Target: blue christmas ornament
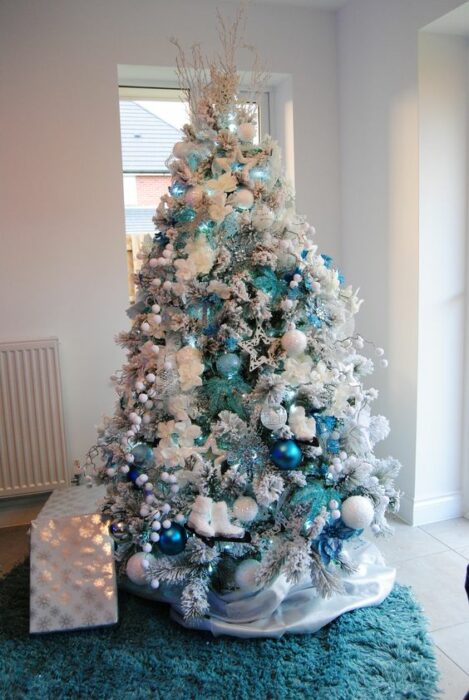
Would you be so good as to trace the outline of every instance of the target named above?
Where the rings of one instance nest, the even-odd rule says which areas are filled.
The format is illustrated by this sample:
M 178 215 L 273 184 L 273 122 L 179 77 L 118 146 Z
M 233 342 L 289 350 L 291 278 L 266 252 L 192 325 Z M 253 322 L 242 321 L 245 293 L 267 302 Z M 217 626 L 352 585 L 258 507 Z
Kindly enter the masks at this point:
M 197 231 L 204 234 L 209 234 L 212 232 L 216 225 L 214 221 L 210 220 L 203 220 L 197 227 Z
M 237 346 L 237 340 L 234 338 L 227 338 L 224 342 L 226 349 L 230 352 L 234 350 Z
M 208 439 L 208 435 L 204 434 L 201 434 L 194 439 L 194 444 L 197 446 L 203 446 L 207 440 Z
M 175 181 L 168 189 L 171 196 L 176 198 L 180 197 L 185 194 L 185 193 L 187 189 L 187 185 L 179 181 Z
M 130 538 L 130 535 L 127 529 L 125 522 L 116 520 L 111 523 L 110 528 L 110 532 L 112 536 L 115 541 L 124 541 Z
M 236 375 L 239 371 L 241 365 L 241 361 L 237 354 L 231 353 L 224 353 L 217 358 L 216 365 L 217 369 L 220 375 L 225 377 L 230 378 Z
M 193 153 L 188 154 L 186 158 L 186 161 L 188 165 L 191 170 L 196 170 L 201 160 L 202 159 L 200 154 L 195 152 L 191 152 Z
M 337 421 L 334 416 L 323 415 L 315 416 L 318 434 L 322 434 L 334 430 Z
M 183 207 L 173 214 L 174 220 L 178 223 L 185 223 L 193 221 L 197 215 L 195 210 L 191 207 Z
M 265 182 L 269 177 L 269 168 L 264 166 L 258 165 L 254 167 L 249 171 L 249 177 L 251 181 L 256 182 Z
M 180 553 L 184 550 L 188 538 L 187 533 L 184 527 L 176 523 L 172 523 L 168 529 L 163 529 L 160 533 L 160 538 L 158 542 L 158 547 L 163 554 L 170 555 L 176 555 Z
M 340 451 L 340 444 L 338 440 L 330 438 L 331 439 L 328 439 L 326 444 L 327 448 L 327 451 L 333 454 L 338 454 Z
M 231 237 L 237 234 L 239 229 L 236 213 L 232 213 L 225 217 L 222 226 L 224 231 L 227 237 Z
M 145 462 L 149 462 L 153 460 L 153 453 L 152 449 L 148 444 L 144 443 L 139 443 L 132 448 L 131 453 L 134 458 L 133 464 L 137 466 L 142 466 Z
M 300 448 L 296 442 L 292 439 L 288 439 L 284 440 L 278 440 L 272 447 L 270 451 L 270 455 L 273 462 L 279 469 L 284 470 L 296 469 L 302 461 L 302 453 Z
M 135 483 L 137 479 L 140 475 L 140 470 L 136 467 L 132 467 L 134 468 L 130 468 L 129 472 L 127 474 L 127 479 L 132 482 Z

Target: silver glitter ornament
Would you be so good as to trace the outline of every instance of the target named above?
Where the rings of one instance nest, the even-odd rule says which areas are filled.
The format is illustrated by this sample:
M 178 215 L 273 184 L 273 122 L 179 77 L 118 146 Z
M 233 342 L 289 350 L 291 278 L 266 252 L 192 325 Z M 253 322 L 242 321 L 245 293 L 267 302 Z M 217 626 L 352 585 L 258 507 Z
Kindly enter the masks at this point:
M 277 430 L 283 427 L 287 421 L 287 412 L 283 406 L 279 405 L 275 405 L 265 404 L 262 409 L 260 416 L 260 420 L 265 427 L 272 430 Z

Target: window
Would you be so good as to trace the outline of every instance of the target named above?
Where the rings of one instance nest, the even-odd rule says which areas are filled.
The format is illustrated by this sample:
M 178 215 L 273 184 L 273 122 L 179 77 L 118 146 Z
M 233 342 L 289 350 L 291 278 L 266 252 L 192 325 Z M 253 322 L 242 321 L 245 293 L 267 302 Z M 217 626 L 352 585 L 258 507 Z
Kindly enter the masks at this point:
M 161 196 L 167 193 L 171 178 L 166 163 L 175 143 L 182 139 L 182 126 L 189 121 L 188 108 L 183 91 L 175 88 L 155 88 L 123 87 L 119 89 L 125 223 L 129 299 L 133 303 L 135 299 L 134 275 L 141 267 L 140 253 L 151 241 L 154 231 L 153 217 Z M 268 96 L 266 92 L 257 106 L 258 137 L 268 131 Z

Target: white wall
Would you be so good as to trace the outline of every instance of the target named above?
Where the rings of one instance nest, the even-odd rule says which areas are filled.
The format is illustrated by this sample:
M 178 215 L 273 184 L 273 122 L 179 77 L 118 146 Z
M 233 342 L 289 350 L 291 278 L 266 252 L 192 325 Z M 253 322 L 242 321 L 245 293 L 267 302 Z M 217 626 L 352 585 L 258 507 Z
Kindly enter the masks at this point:
M 442 517 L 454 517 L 462 513 L 462 478 L 464 422 L 464 381 L 466 242 L 467 220 L 467 40 L 463 37 L 421 33 L 419 49 L 420 172 L 419 312 L 417 436 L 414 512 L 416 522 L 429 522 L 437 511 Z
M 172 66 L 174 53 L 166 38 L 176 34 L 186 46 L 200 39 L 206 48 L 215 44 L 215 3 L 210 0 L 99 0 L 17 0 L 0 4 L 1 123 L 0 128 L 0 231 L 1 239 L 0 286 L 1 312 L 0 341 L 56 335 L 60 340 L 69 461 L 82 456 L 94 438 L 94 427 L 102 413 L 112 411 L 114 398 L 106 379 L 122 362 L 123 356 L 113 343 L 113 335 L 129 325 L 124 313 L 127 292 L 118 111 L 117 64 Z M 307 214 L 318 229 L 321 248 L 335 256 L 338 250 L 339 208 L 338 123 L 334 15 L 322 10 L 255 6 L 250 7 L 248 41 L 256 44 L 274 72 L 290 74 L 294 107 L 295 177 L 299 210 Z
M 391 438 L 382 446 L 403 462 L 400 486 L 405 492 L 401 512 L 408 521 L 414 520 L 414 502 L 418 497 L 415 467 L 416 455 L 418 325 L 419 237 L 418 31 L 424 26 L 462 3 L 457 0 L 351 0 L 338 14 L 338 33 L 342 214 L 342 256 L 346 275 L 355 285 L 360 285 L 365 302 L 358 323 L 359 330 L 386 348 L 390 364 L 388 370 L 376 373 L 376 384 L 382 391 L 378 407 L 391 419 Z

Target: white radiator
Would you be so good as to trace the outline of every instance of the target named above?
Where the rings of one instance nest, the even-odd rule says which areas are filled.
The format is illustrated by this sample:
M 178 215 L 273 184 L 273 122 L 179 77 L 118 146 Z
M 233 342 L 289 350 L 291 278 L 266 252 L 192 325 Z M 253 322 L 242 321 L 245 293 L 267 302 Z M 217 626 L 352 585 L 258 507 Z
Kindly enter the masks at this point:
M 8 343 L 0 343 L 0 497 L 13 496 L 52 490 L 67 483 L 66 453 L 57 338 L 51 338 L 32 341 L 23 341 Z

